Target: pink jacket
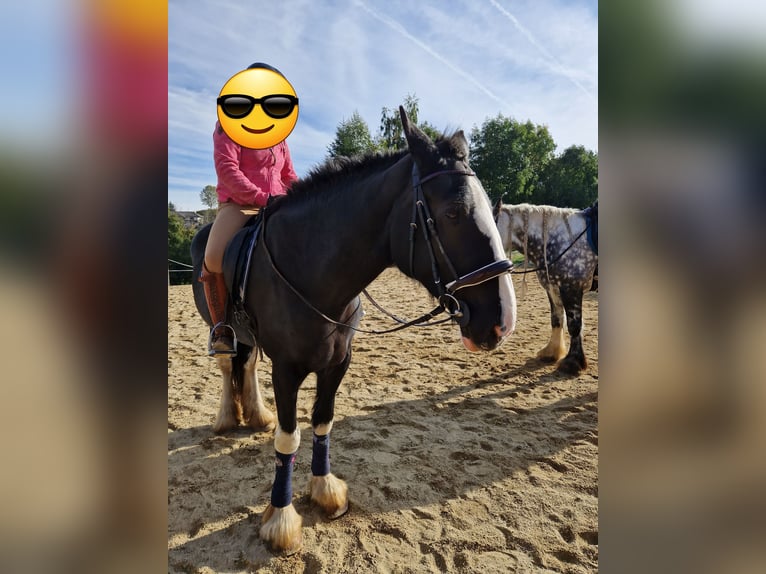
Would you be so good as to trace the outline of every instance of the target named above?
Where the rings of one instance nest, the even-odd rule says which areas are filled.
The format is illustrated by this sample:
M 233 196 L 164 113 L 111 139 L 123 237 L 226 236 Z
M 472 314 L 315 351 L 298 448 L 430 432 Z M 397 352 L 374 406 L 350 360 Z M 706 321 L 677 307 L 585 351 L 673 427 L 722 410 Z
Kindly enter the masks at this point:
M 292 182 L 298 179 L 294 170 L 287 143 L 283 141 L 271 148 L 259 150 L 242 147 L 227 136 L 217 121 L 213 137 L 214 143 L 214 163 L 218 178 L 217 191 L 219 202 L 231 201 L 240 205 L 261 207 L 266 205 L 269 196 L 285 194 L 287 189 Z

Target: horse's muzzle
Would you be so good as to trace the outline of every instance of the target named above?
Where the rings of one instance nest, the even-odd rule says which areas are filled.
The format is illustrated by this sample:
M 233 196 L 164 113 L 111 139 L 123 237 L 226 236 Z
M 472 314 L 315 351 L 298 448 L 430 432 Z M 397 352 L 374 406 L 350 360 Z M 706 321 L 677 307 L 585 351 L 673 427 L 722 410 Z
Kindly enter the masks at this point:
M 513 331 L 505 325 L 495 325 L 493 331 L 495 338 L 481 343 L 477 343 L 471 338 L 464 334 L 465 325 L 460 323 L 461 327 L 461 339 L 466 349 L 472 352 L 485 351 L 490 351 L 500 346 L 508 335 Z M 465 324 L 467 325 L 467 320 Z
M 489 351 L 500 345 L 513 329 L 513 325 L 509 328 L 506 324 L 495 325 L 492 333 L 487 340 L 478 343 L 471 337 L 465 335 L 471 319 L 470 308 L 465 300 L 456 298 L 457 291 L 465 288 L 476 286 L 510 272 L 514 265 L 506 259 L 494 262 L 456 279 L 445 286 L 448 291 L 439 297 L 439 303 L 446 313 L 460 326 L 462 335 L 461 339 L 467 350 L 474 352 L 482 350 Z

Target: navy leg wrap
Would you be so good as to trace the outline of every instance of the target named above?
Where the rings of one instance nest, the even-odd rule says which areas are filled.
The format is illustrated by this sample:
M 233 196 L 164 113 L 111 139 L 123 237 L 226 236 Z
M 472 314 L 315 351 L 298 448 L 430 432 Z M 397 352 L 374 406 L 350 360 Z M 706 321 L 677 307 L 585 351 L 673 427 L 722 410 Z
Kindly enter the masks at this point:
M 328 434 L 323 436 L 313 435 L 313 440 L 312 461 L 311 468 L 313 476 L 324 476 L 330 473 L 330 460 L 329 456 L 330 440 L 330 434 Z
M 276 470 L 274 482 L 271 495 L 271 505 L 276 508 L 282 508 L 290 505 L 292 501 L 292 471 L 297 453 L 289 454 L 283 454 L 276 451 Z

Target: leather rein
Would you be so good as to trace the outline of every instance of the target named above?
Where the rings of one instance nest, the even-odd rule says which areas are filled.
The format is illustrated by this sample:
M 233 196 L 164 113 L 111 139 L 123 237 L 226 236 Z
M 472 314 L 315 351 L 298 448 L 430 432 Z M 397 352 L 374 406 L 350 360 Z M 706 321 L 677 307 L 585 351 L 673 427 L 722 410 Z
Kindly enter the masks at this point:
M 467 305 L 456 298 L 455 293 L 462 289 L 480 284 L 512 271 L 513 265 L 511 261 L 506 259 L 493 262 L 462 276 L 458 276 L 452 263 L 445 251 L 439 237 L 422 189 L 423 183 L 442 175 L 458 175 L 475 176 L 474 171 L 457 169 L 436 171 L 420 179 L 417 165 L 413 163 L 412 180 L 414 195 L 412 217 L 409 236 L 409 272 L 414 277 L 414 247 L 417 229 L 421 229 L 428 248 L 433 281 L 439 293 L 437 306 L 427 313 L 408 321 L 398 318 L 378 305 L 364 288 L 363 293 L 375 307 L 399 323 L 397 327 L 385 330 L 366 330 L 355 327 L 348 323 L 334 320 L 318 309 L 301 293 L 295 288 L 276 266 L 266 242 L 266 216 L 263 221 L 261 233 L 262 244 L 272 270 L 305 305 L 329 323 L 367 334 L 386 334 L 413 326 L 423 327 L 437 325 L 452 320 L 462 325 L 467 324 L 469 317 Z M 444 285 L 441 278 L 434 244 L 437 247 L 451 274 L 455 279 Z M 430 321 L 443 312 L 449 317 L 438 321 Z M 359 309 L 360 302 L 352 315 Z

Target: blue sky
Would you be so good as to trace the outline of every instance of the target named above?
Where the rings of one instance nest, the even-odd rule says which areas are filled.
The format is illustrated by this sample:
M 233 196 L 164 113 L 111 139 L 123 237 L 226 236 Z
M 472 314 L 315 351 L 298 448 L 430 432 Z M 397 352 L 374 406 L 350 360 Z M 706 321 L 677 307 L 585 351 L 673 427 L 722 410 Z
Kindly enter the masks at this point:
M 297 174 L 304 177 L 310 168 L 324 160 L 338 124 L 357 111 L 367 123 L 373 136 L 377 134 L 382 107 L 396 108 L 408 93 L 417 95 L 421 119 L 443 130 L 465 129 L 466 133 L 497 113 L 520 120 L 547 125 L 560 151 L 573 144 L 598 151 L 597 2 L 589 0 L 481 0 L 419 1 L 379 0 L 189 1 L 169 1 L 169 83 L 168 106 L 169 152 L 168 197 L 180 211 L 203 208 L 198 194 L 205 185 L 217 183 L 212 158 L 212 133 L 216 118 L 215 99 L 227 79 L 253 62 L 262 61 L 279 68 L 294 87 L 301 101 L 298 123 L 288 139 Z

